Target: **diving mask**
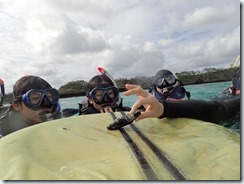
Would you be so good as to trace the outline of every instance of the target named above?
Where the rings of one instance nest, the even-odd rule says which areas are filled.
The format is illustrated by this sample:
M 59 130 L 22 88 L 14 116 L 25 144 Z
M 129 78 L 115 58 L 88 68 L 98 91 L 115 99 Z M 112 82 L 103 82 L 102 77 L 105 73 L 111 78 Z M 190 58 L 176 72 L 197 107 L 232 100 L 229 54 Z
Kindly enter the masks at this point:
M 89 92 L 89 96 L 93 99 L 94 102 L 100 105 L 103 104 L 112 104 L 117 102 L 119 97 L 119 92 L 118 88 L 117 88 L 114 86 L 109 86 L 111 87 L 101 88 L 97 87 L 93 89 L 93 90 Z
M 56 89 L 52 88 L 48 89 L 43 89 L 45 90 L 39 89 L 32 89 L 30 90 L 20 97 L 20 98 L 27 107 L 34 110 L 37 110 L 41 108 L 50 108 L 54 105 L 58 103 L 59 99 L 59 93 Z
M 156 86 L 157 87 L 161 89 L 163 89 L 163 88 L 171 86 L 175 84 L 176 82 L 176 78 L 172 75 L 168 75 L 170 76 L 162 77 L 158 77 L 154 79 L 154 83 Z

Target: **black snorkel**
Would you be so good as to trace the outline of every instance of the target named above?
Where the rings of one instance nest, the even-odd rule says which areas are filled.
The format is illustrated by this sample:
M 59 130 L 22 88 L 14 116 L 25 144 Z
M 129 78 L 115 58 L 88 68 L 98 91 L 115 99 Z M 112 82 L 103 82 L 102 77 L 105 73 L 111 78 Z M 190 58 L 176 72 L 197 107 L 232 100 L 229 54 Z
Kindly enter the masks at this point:
M 5 95 L 4 81 L 1 79 L 0 80 L 0 108 L 2 106 L 4 101 Z
M 57 104 L 53 105 L 53 112 L 48 112 L 50 111 L 43 112 L 39 114 L 42 122 L 50 121 L 51 120 L 60 119 L 61 117 L 61 112 L 60 110 L 61 108 L 59 103 L 55 103 Z
M 115 87 L 119 89 L 116 82 L 110 74 L 104 69 L 102 67 L 98 67 L 98 71 L 102 74 L 107 76 L 109 79 L 110 77 L 110 79 L 113 83 Z M 120 94 L 118 95 L 118 99 L 116 103 L 118 107 L 121 103 L 122 101 Z

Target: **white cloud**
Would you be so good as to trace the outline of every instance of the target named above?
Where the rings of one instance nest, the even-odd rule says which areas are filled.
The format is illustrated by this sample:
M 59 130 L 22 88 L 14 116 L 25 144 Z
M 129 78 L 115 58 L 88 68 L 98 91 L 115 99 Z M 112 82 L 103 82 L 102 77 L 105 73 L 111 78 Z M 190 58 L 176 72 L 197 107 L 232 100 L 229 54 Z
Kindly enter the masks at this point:
M 195 25 L 193 26 L 199 27 L 197 26 L 202 26 L 211 25 L 217 22 L 224 20 L 225 16 L 224 18 L 218 11 L 222 11 L 212 7 L 205 7 L 200 9 L 198 8 L 196 8 L 193 13 L 186 14 L 184 17 L 183 24 L 184 24 L 189 27 L 190 26 Z
M 215 56 L 231 56 L 234 54 L 238 54 L 236 53 L 240 52 L 240 26 L 239 26 L 232 32 L 222 36 L 217 36 L 210 40 L 206 45 L 207 46 L 206 50 L 209 54 L 209 55 L 214 57 Z
M 143 51 L 146 52 L 157 52 L 158 50 L 157 45 L 155 43 L 151 42 L 146 42 L 143 47 Z
M 167 68 L 175 72 L 190 70 L 196 70 L 206 67 L 227 67 L 235 55 L 240 54 L 240 2 L 231 0 L 213 0 L 209 1 L 193 0 L 154 0 L 150 1 L 144 0 L 127 0 L 123 1 L 105 0 L 96 1 L 79 0 L 34 0 L 12 0 L 6 1 L 0 0 L 0 39 L 1 77 L 5 82 L 6 91 L 10 92 L 15 81 L 24 75 L 28 74 L 39 75 L 48 81 L 57 88 L 72 80 L 88 80 L 94 75 L 98 74 L 97 67 L 102 66 L 116 78 L 124 77 L 149 76 L 154 75 L 160 68 Z
M 160 39 L 158 43 L 159 43 L 160 46 L 165 47 L 170 45 L 174 43 L 174 40 L 169 38 L 163 38 L 165 39 Z

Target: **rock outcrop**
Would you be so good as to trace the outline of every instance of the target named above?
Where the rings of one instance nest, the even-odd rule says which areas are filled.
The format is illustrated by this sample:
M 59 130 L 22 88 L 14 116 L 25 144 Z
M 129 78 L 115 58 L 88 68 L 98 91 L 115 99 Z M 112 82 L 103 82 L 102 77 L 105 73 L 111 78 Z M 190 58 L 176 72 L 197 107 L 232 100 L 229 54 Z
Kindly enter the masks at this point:
M 234 57 L 230 65 L 230 68 L 239 67 L 240 67 L 240 55 L 238 55 Z

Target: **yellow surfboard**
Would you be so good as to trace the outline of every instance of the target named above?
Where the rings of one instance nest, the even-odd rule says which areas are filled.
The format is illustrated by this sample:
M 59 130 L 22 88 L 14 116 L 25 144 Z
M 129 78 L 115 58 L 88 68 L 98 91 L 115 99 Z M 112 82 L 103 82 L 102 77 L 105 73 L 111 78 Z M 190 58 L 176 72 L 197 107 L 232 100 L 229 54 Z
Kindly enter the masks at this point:
M 210 123 L 186 118 L 172 119 L 164 119 L 148 118 L 124 127 L 119 130 L 108 130 L 107 126 L 113 122 L 113 118 L 110 113 L 88 115 L 71 117 L 52 121 L 29 127 L 8 135 L 0 139 L 0 179 L 3 180 L 240 180 L 240 135 L 220 126 Z M 122 117 L 121 113 L 117 112 L 113 116 Z

